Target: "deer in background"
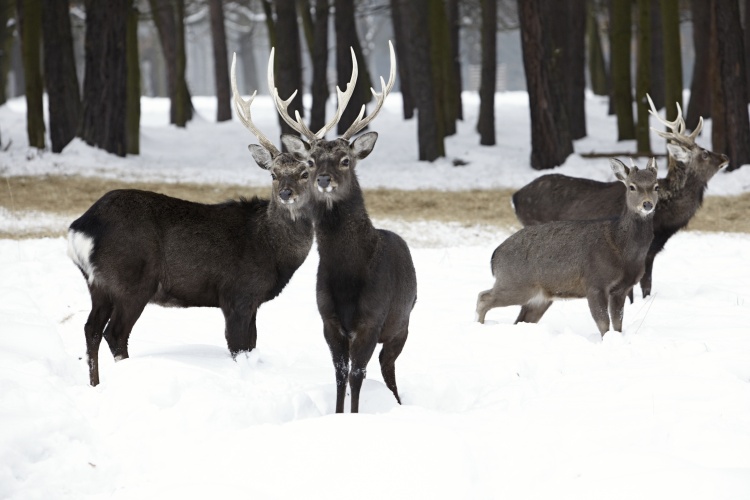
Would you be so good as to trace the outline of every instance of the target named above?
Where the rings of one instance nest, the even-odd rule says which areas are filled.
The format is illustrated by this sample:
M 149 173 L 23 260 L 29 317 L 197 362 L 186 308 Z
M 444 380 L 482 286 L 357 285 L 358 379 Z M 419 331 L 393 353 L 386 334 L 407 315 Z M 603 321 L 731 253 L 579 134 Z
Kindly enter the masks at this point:
M 557 221 L 525 227 L 505 240 L 494 252 L 491 259 L 491 269 L 496 281 L 493 288 L 479 293 L 476 308 L 478 322 L 484 323 L 487 312 L 492 308 L 519 305 L 523 306 L 516 322 L 537 323 L 555 299 L 586 297 L 593 317 L 602 336 L 610 329 L 610 316 L 614 331 L 622 331 L 623 310 L 626 296 L 644 273 L 646 256 L 653 237 L 653 220 L 659 187 L 655 160 L 651 158 L 646 169 L 629 168 L 617 159 L 609 160 L 615 176 L 625 187 L 625 212 L 613 219 Z
M 67 252 L 86 278 L 93 307 L 84 328 L 91 386 L 99 384 L 98 351 L 103 336 L 116 360 L 128 358 L 128 341 L 132 328 L 148 303 L 181 307 L 219 307 L 225 316 L 225 336 L 231 356 L 254 349 L 257 341 L 256 316 L 259 306 L 279 295 L 308 254 L 314 237 L 309 205 L 310 196 L 308 163 L 289 153 L 281 153 L 252 123 L 250 109 L 255 93 L 246 101 L 238 95 L 234 56 L 231 71 L 233 101 L 241 122 L 261 143 L 248 146 L 257 164 L 272 174 L 272 195 L 269 201 L 256 198 L 211 205 L 195 203 L 152 192 L 133 190 L 115 190 L 104 195 L 70 226 Z
M 702 116 L 696 129 L 689 135 L 685 134 L 685 124 L 679 104 L 677 104 L 678 116 L 674 121 L 666 121 L 659 116 L 651 99 L 649 95 L 650 113 L 669 128 L 669 132 L 654 130 L 668 141 L 667 146 L 670 158 L 667 177 L 659 180 L 659 201 L 654 218 L 654 237 L 646 257 L 645 271 L 640 283 L 644 298 L 651 294 L 653 262 L 656 256 L 675 233 L 686 226 L 701 206 L 708 181 L 722 168 L 729 163 L 726 155 L 714 153 L 699 146 L 695 141 L 703 126 Z M 625 189 L 621 182 L 602 182 L 556 174 L 547 174 L 536 179 L 512 195 L 512 203 L 519 221 L 526 226 L 557 220 L 595 219 L 619 216 L 625 209 Z
M 416 274 L 408 246 L 402 238 L 393 232 L 374 228 L 366 210 L 363 195 L 355 171 L 358 162 L 370 155 L 377 139 L 377 132 L 367 132 L 350 142 L 351 138 L 365 127 L 376 117 L 395 82 L 395 53 L 390 46 L 390 76 L 387 85 L 381 77 L 381 93 L 372 91 L 376 98 L 375 109 L 364 119 L 364 106 L 355 121 L 341 137 L 332 141 L 325 141 L 325 134 L 337 124 L 354 90 L 358 72 L 356 59 L 352 50 L 353 73 L 344 93 L 337 88 L 338 109 L 333 119 L 315 134 L 305 125 L 297 113 L 295 121 L 285 110 L 294 95 L 285 101 L 281 100 L 272 81 L 268 84 L 281 117 L 309 141 L 309 145 L 296 136 L 286 135 L 281 138 L 287 149 L 307 160 L 316 179 L 311 185 L 316 238 L 320 259 L 317 276 L 317 304 L 324 326 L 324 334 L 332 356 L 337 387 L 336 412 L 343 413 L 347 382 L 351 390 L 351 413 L 358 412 L 360 391 L 368 363 L 378 343 L 383 343 L 379 358 L 383 379 L 400 405 L 395 375 L 395 361 L 401 352 L 407 339 L 410 315 L 417 298 Z

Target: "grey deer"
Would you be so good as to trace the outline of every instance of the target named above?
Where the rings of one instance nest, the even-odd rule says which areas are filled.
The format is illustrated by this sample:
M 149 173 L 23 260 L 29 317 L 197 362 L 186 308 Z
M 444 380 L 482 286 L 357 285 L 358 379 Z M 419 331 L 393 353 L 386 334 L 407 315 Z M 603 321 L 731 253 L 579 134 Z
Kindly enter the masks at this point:
M 104 195 L 70 226 L 67 252 L 86 278 L 93 308 L 84 327 L 91 386 L 99 384 L 98 351 L 103 336 L 116 360 L 128 358 L 128 341 L 133 327 L 148 303 L 181 307 L 219 307 L 225 316 L 225 336 L 231 356 L 256 348 L 256 316 L 259 306 L 279 295 L 308 254 L 313 240 L 313 227 L 309 209 L 308 164 L 289 153 L 281 153 L 252 123 L 250 109 L 255 93 L 246 101 L 240 97 L 236 84 L 235 61 L 233 56 L 231 74 L 233 101 L 241 122 L 261 143 L 248 145 L 256 164 L 272 173 L 272 191 L 270 200 L 254 198 L 211 205 L 195 203 L 152 192 L 128 189 L 112 191 Z
M 294 95 L 284 102 L 279 98 L 273 82 L 268 83 L 282 117 L 308 140 L 309 145 L 296 136 L 286 135 L 281 139 L 289 150 L 306 159 L 316 179 L 311 185 L 316 238 L 320 258 L 317 276 L 317 303 L 324 327 L 324 334 L 332 356 L 337 387 L 336 412 L 343 413 L 347 383 L 351 390 L 351 413 L 359 412 L 359 396 L 367 365 L 378 343 L 383 343 L 379 358 L 383 379 L 400 405 L 395 374 L 395 362 L 407 340 L 410 315 L 417 298 L 416 274 L 408 246 L 402 238 L 393 232 L 374 228 L 366 210 L 363 195 L 355 171 L 358 162 L 370 154 L 378 137 L 376 132 L 364 133 L 349 143 L 352 137 L 376 117 L 395 82 L 395 53 L 390 46 L 390 76 L 387 85 L 381 77 L 381 93 L 373 91 L 377 104 L 367 117 L 363 118 L 364 106 L 355 121 L 340 138 L 330 141 L 325 140 L 325 135 L 339 120 L 354 90 L 358 72 L 356 59 L 352 50 L 353 73 L 345 91 L 337 89 L 338 109 L 332 120 L 314 134 L 297 115 L 294 121 L 285 110 Z
M 686 226 L 701 206 L 708 181 L 722 168 L 729 163 L 726 155 L 714 153 L 697 145 L 695 141 L 703 126 L 702 116 L 696 129 L 689 135 L 685 134 L 685 123 L 678 103 L 678 116 L 672 122 L 659 117 L 651 98 L 647 95 L 650 105 L 650 113 L 669 128 L 669 132 L 655 131 L 669 141 L 667 146 L 670 157 L 667 176 L 659 181 L 659 201 L 654 218 L 654 237 L 646 257 L 645 271 L 640 283 L 643 297 L 651 295 L 653 262 L 657 254 L 662 251 L 668 240 L 678 231 Z M 557 220 L 595 219 L 620 215 L 625 208 L 625 189 L 621 182 L 602 182 L 556 174 L 547 174 L 536 179 L 515 193 L 512 198 L 514 209 L 520 222 L 526 226 Z
M 526 227 L 511 236 L 495 249 L 491 259 L 491 267 L 495 282 L 493 288 L 479 293 L 476 310 L 479 323 L 484 323 L 487 312 L 492 308 L 519 305 L 523 306 L 516 322 L 537 323 L 555 299 L 576 298 L 587 298 L 591 314 L 602 336 L 609 330 L 611 317 L 613 329 L 622 332 L 623 310 L 626 296 L 644 273 L 644 261 L 653 237 L 653 221 L 658 191 L 656 161 L 652 158 L 645 169 L 629 168 L 617 159 L 609 160 L 616 178 L 626 187 L 625 212 L 618 217 L 600 220 L 555 221 Z

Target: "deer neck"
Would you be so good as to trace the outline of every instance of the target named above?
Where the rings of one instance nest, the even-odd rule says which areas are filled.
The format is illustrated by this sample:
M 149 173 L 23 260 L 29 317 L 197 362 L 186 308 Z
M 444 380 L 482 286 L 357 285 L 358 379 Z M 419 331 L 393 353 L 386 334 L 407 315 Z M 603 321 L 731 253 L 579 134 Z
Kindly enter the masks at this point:
M 653 211 L 645 217 L 635 212 L 628 210 L 624 215 L 613 221 L 613 228 L 612 235 L 615 245 L 619 248 L 621 248 L 624 255 L 630 255 L 634 258 L 640 258 L 642 253 L 644 257 L 654 235 L 653 227 L 654 211 Z
M 363 195 L 359 186 L 355 184 L 346 198 L 335 202 L 330 205 L 324 201 L 316 202 L 315 213 L 315 229 L 318 245 L 321 251 L 321 258 L 325 255 L 336 255 L 345 257 L 353 251 L 367 245 L 371 241 L 377 238 L 377 233 L 370 219 L 365 207 Z

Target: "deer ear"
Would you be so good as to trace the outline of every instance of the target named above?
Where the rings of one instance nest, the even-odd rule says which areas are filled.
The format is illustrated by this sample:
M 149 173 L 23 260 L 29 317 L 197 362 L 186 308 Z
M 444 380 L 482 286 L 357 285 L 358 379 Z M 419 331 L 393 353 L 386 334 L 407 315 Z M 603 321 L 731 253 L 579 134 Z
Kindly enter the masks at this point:
M 259 145 L 255 144 L 251 144 L 247 146 L 258 166 L 264 169 L 269 170 L 272 164 L 273 159 L 270 153 L 263 147 Z
M 614 158 L 610 158 L 610 165 L 615 176 L 618 180 L 622 182 L 626 182 L 626 179 L 630 172 L 630 170 L 624 163 L 619 160 Z
M 649 160 L 646 168 L 651 171 L 656 175 L 658 174 L 658 167 L 656 161 L 654 157 L 653 157 L 649 159 Z
M 677 161 L 686 165 L 690 163 L 692 155 L 690 150 L 681 146 L 677 144 L 668 143 L 667 148 L 670 155 Z
M 371 153 L 373 149 L 378 136 L 377 132 L 368 132 L 356 138 L 352 143 L 350 147 L 352 155 L 358 159 L 364 159 Z
M 281 136 L 281 140 L 282 144 L 286 147 L 287 151 L 293 154 L 306 159 L 309 155 L 309 146 L 301 139 L 297 136 L 293 135 L 285 134 Z

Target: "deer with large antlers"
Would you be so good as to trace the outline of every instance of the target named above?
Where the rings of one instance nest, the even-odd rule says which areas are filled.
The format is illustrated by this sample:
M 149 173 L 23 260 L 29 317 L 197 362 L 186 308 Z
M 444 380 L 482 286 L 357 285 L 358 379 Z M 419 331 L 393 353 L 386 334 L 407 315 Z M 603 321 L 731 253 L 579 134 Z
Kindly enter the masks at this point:
M 209 205 L 195 203 L 148 191 L 120 190 L 108 192 L 69 227 L 68 253 L 87 281 L 93 307 L 84 328 L 91 386 L 99 384 L 98 351 L 103 336 L 117 361 L 128 357 L 128 342 L 132 328 L 148 303 L 181 307 L 219 307 L 225 316 L 225 336 L 231 356 L 256 348 L 256 316 L 259 306 L 279 295 L 308 254 L 314 237 L 308 202 L 310 197 L 308 163 L 289 153 L 282 153 L 253 125 L 250 110 L 255 94 L 246 101 L 238 94 L 233 56 L 231 75 L 234 105 L 240 121 L 258 140 L 260 145 L 250 143 L 249 148 L 257 164 L 272 174 L 272 195 L 268 201 L 256 198 Z
M 646 257 L 644 274 L 640 281 L 643 297 L 650 295 L 652 290 L 652 273 L 655 256 L 662 251 L 667 241 L 678 231 L 686 226 L 702 204 L 703 196 L 709 180 L 723 167 L 729 163 L 726 155 L 714 153 L 699 146 L 695 141 L 703 126 L 702 117 L 694 131 L 687 135 L 681 108 L 677 103 L 678 114 L 674 121 L 668 121 L 660 117 L 649 95 L 650 113 L 670 131 L 653 130 L 666 139 L 669 157 L 667 177 L 659 179 L 659 200 L 654 217 L 654 237 Z M 536 179 L 515 193 L 512 198 L 513 207 L 520 222 L 525 226 L 539 224 L 555 220 L 598 219 L 619 216 L 625 209 L 625 186 L 619 182 L 602 182 L 556 174 L 547 174 Z
M 303 124 L 298 114 L 294 120 L 285 112 L 288 101 L 280 100 L 269 70 L 269 85 L 278 110 L 287 122 L 307 140 L 309 145 L 296 136 L 284 135 L 282 141 L 288 150 L 307 160 L 315 179 L 309 186 L 313 199 L 315 230 L 320 259 L 317 277 L 317 303 L 324 327 L 324 334 L 332 356 L 337 387 L 336 412 L 343 412 L 347 383 L 351 391 L 351 412 L 358 412 L 360 391 L 368 363 L 378 343 L 383 344 L 379 357 L 382 375 L 385 383 L 400 404 L 395 375 L 395 362 L 407 339 L 410 315 L 417 298 L 416 274 L 408 246 L 402 238 L 393 232 L 374 228 L 366 210 L 363 195 L 355 171 L 358 162 L 370 154 L 378 137 L 376 132 L 369 132 L 349 141 L 376 117 L 395 82 L 395 53 L 390 46 L 391 69 L 387 85 L 381 77 L 381 92 L 372 91 L 376 99 L 375 109 L 364 119 L 364 105 L 355 121 L 340 138 L 330 141 L 325 140 L 325 134 L 337 124 L 353 92 L 357 77 L 357 62 L 352 50 L 353 73 L 344 92 L 337 88 L 338 109 L 332 120 L 315 133 Z

